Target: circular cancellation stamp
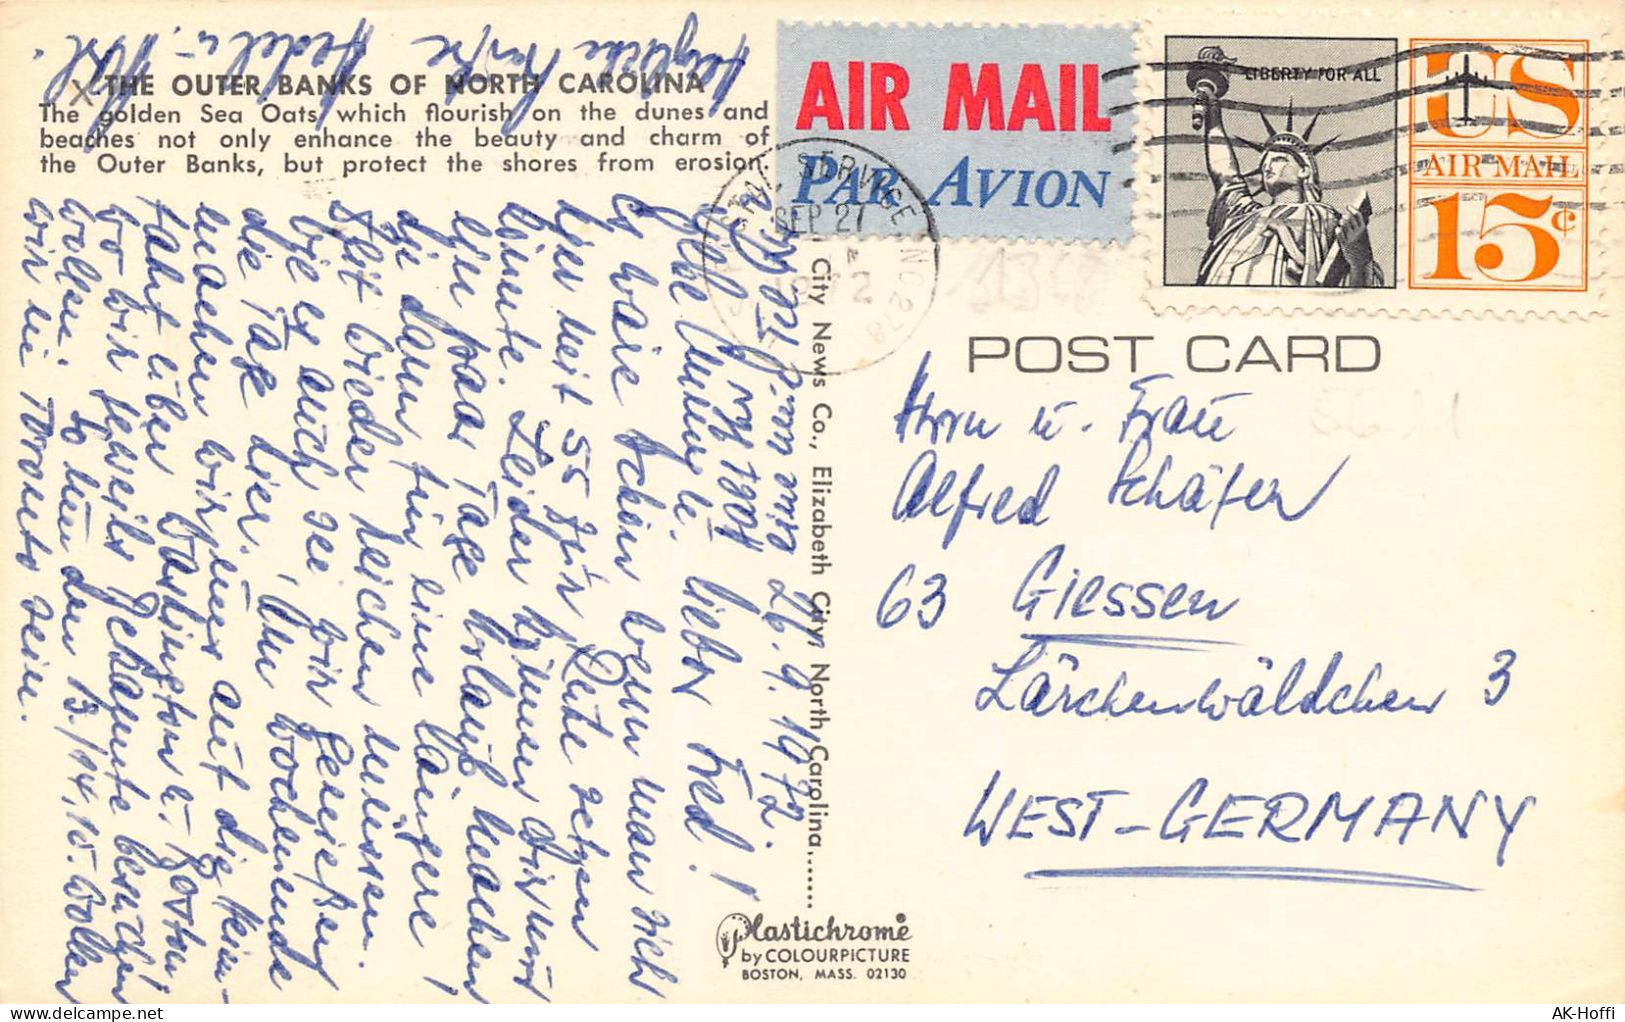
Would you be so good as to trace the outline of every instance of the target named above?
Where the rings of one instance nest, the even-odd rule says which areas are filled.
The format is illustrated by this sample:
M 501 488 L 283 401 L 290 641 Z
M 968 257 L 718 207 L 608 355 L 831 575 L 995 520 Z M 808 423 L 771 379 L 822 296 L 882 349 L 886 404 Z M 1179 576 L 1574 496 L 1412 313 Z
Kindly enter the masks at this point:
M 883 155 L 861 144 L 830 138 L 801 138 L 767 148 L 725 182 L 705 223 L 708 246 L 743 254 L 748 263 L 752 251 L 771 251 L 791 267 L 786 279 L 767 285 L 793 297 L 796 327 L 764 332 L 759 295 L 709 279 L 705 282 L 724 330 L 741 343 L 761 344 L 783 361 L 813 376 L 834 376 L 876 364 L 900 348 L 917 330 L 935 299 L 940 276 L 939 234 L 933 213 L 919 187 Z

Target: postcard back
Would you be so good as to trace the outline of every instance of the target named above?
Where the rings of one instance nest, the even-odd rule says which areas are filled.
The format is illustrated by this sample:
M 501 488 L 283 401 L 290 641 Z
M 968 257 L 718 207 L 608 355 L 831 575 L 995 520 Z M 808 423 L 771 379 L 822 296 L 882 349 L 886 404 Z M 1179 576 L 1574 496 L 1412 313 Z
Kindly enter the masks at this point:
M 3 5 L 4 555 L 0 808 L 0 997 L 24 1002 L 1129 1001 L 1617 1001 L 1625 997 L 1625 570 L 1619 5 L 1146 3 L 730 4 L 134 4 L 72 8 L 13 0 Z

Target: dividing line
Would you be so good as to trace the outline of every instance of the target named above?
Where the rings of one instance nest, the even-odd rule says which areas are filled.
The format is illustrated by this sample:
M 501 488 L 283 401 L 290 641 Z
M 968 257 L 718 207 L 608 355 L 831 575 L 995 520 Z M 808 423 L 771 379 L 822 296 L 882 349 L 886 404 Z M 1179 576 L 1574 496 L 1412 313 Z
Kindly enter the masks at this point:
M 1096 646 L 1110 648 L 1135 649 L 1187 652 L 1198 652 L 1218 646 L 1233 646 L 1237 643 L 1224 640 L 1163 636 L 1152 636 L 1111 633 L 1023 633 L 1022 638 L 1028 641 Z
M 1125 866 L 1115 867 L 1045 869 L 1026 872 L 1026 879 L 1121 878 L 1248 879 L 1277 880 L 1315 883 L 1346 884 L 1469 892 L 1479 889 L 1432 878 L 1402 874 L 1355 870 L 1281 866 Z

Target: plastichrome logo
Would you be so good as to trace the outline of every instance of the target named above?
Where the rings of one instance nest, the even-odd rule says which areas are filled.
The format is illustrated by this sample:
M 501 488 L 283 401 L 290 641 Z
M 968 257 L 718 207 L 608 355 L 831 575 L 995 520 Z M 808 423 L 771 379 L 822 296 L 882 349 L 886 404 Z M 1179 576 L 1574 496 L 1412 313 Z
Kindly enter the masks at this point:
M 716 948 L 723 966 L 727 967 L 747 942 L 774 944 L 810 944 L 840 942 L 906 942 L 911 938 L 906 913 L 897 913 L 893 922 L 878 924 L 841 922 L 833 913 L 823 921 L 813 922 L 796 915 L 785 921 L 769 922 L 761 912 L 752 917 L 738 912 L 728 914 L 719 923 L 716 934 Z

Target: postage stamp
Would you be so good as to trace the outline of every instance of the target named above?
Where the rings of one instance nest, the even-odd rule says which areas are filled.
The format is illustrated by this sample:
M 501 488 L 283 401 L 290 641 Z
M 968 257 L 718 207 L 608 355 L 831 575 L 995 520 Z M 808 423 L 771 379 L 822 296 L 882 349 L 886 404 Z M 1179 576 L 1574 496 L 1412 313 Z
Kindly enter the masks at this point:
M 1138 176 L 1161 182 L 1139 197 L 1137 244 L 1150 263 L 1148 300 L 1155 307 L 1291 308 L 1418 316 L 1533 313 L 1509 297 L 1530 291 L 1551 296 L 1539 313 L 1595 315 L 1603 310 L 1594 248 L 1603 243 L 1593 222 L 1606 200 L 1605 178 L 1617 164 L 1604 122 L 1611 54 L 1592 38 L 1398 36 L 1354 35 L 1372 22 L 1350 22 L 1348 37 L 1277 37 L 1244 33 L 1173 35 L 1141 42 L 1140 57 L 1158 70 L 1136 98 L 1162 110 L 1156 126 L 1140 125 Z M 1146 230 L 1148 220 L 1161 217 L 1161 231 Z
M 1412 39 L 1410 45 L 1410 287 L 1453 290 L 1584 291 L 1588 287 L 1589 103 L 1589 42 L 1582 40 L 1462 40 Z
M 1315 287 L 1379 288 L 1394 287 L 1398 169 L 1394 39 L 1169 36 L 1166 40 L 1165 168 L 1163 281 L 1172 286 Z
M 795 207 L 802 229 L 813 233 L 848 232 L 869 236 L 917 233 L 920 221 L 888 215 L 905 198 L 897 174 L 914 181 L 934 213 L 943 238 L 982 237 L 1127 242 L 1131 236 L 1134 45 L 1129 26 L 779 24 L 776 136 L 783 141 L 818 137 L 851 141 L 883 155 L 895 170 L 861 159 L 847 162 L 814 152 L 781 153 L 777 165 L 779 200 Z

